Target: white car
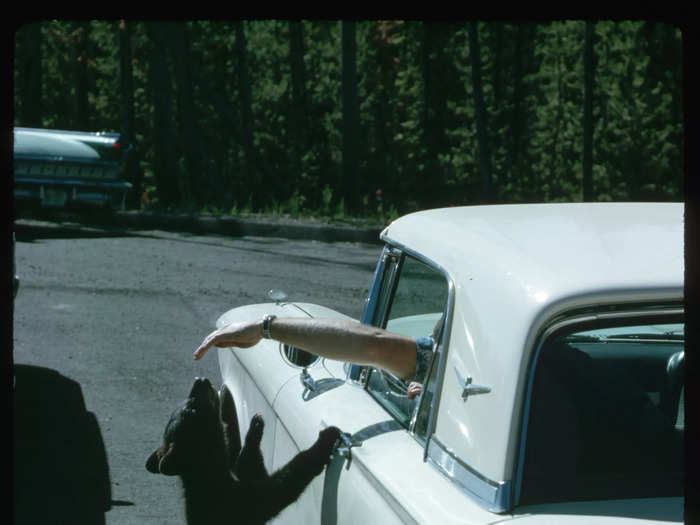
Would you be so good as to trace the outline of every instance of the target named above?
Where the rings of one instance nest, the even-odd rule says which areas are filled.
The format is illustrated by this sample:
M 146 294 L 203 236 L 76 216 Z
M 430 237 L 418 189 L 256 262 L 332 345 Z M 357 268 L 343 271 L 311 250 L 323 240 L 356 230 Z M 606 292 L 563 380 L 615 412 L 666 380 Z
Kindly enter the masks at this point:
M 273 523 L 391 524 L 395 523 L 446 524 L 541 523 L 634 523 L 683 522 L 684 344 L 683 204 L 591 203 L 457 207 L 419 212 L 397 219 L 382 232 L 383 247 L 361 321 L 418 338 L 436 332 L 437 347 L 418 401 L 406 398 L 406 384 L 383 370 L 323 359 L 265 338 L 253 349 L 219 348 L 221 376 L 235 398 L 242 433 L 255 412 L 267 420 L 262 446 L 268 469 L 274 469 L 314 442 L 321 428 L 334 424 L 348 434 L 330 466 Z M 216 326 L 270 315 L 324 317 L 346 317 L 320 305 L 286 302 L 280 297 L 274 302 L 235 308 L 221 316 Z

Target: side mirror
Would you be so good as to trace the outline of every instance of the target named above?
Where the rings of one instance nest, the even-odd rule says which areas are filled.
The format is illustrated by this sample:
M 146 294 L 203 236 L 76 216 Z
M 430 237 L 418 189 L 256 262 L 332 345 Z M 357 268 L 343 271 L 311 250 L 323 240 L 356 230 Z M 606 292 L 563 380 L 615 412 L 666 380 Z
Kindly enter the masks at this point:
M 296 367 L 304 369 L 316 363 L 320 358 L 320 357 L 304 350 L 287 344 L 280 344 L 281 352 L 285 360 L 290 364 Z

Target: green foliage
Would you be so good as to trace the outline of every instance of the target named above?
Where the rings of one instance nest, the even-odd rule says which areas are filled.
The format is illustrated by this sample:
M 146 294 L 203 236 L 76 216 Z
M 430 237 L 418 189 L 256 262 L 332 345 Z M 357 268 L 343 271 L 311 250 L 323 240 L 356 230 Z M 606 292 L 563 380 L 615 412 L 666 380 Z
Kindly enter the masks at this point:
M 293 215 L 347 216 L 342 196 L 342 136 L 340 23 L 336 21 L 302 21 L 300 27 L 302 49 L 294 56 L 292 23 L 278 19 L 241 22 L 246 47 L 237 46 L 236 22 L 198 20 L 184 23 L 190 63 L 200 77 L 192 76 L 191 91 L 195 130 L 185 130 L 181 105 L 188 87 L 176 79 L 176 65 L 183 61 L 166 43 L 176 155 L 172 165 L 180 167 L 163 180 L 157 178 L 150 50 L 163 43 L 154 41 L 145 22 L 130 22 L 135 140 L 147 196 L 141 199 L 141 206 L 171 206 L 236 213 L 265 211 Z M 357 23 L 357 75 L 359 102 L 359 198 L 362 216 L 383 220 L 428 206 L 479 203 L 482 190 L 477 143 L 471 52 L 466 24 L 427 24 L 417 21 L 366 21 Z M 480 58 L 496 201 L 500 202 L 565 201 L 582 200 L 584 21 L 559 21 L 539 24 L 478 23 Z M 681 33 L 676 27 L 644 21 L 596 22 L 593 118 L 593 185 L 595 200 L 682 200 L 683 144 Z M 93 130 L 120 130 L 123 116 L 118 21 L 85 22 L 47 21 L 39 24 L 40 45 L 31 42 L 31 25 L 17 31 L 14 79 L 15 125 L 25 125 L 40 106 L 42 126 L 63 129 L 81 128 L 78 107 L 88 107 L 87 125 Z M 198 173 L 191 173 L 185 145 L 195 135 Z M 189 184 L 193 188 L 176 203 L 167 200 Z M 31 64 L 40 60 L 41 76 L 30 77 Z M 295 92 L 294 73 L 302 77 L 301 92 Z M 33 77 L 40 79 L 40 90 L 30 88 Z M 245 145 L 246 134 L 252 137 L 252 150 Z M 252 117 L 247 129 L 244 116 Z

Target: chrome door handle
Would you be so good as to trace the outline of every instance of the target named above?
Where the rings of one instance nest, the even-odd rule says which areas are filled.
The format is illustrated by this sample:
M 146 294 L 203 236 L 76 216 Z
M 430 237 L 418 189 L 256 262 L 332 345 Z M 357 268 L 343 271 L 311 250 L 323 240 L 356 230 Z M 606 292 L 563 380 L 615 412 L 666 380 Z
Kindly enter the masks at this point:
M 362 446 L 362 441 L 357 442 L 353 442 L 351 435 L 347 433 L 341 432 L 339 436 L 339 443 L 336 449 L 340 455 L 344 457 L 347 461 L 346 466 L 346 470 L 350 468 L 352 457 L 351 449 L 354 447 L 358 447 Z
M 455 371 L 459 383 L 463 388 L 461 396 L 465 402 L 470 395 L 475 395 L 486 394 L 491 392 L 491 388 L 486 386 L 476 385 L 472 384 L 472 377 L 470 376 L 465 377 L 461 375 L 457 368 L 455 366 Z

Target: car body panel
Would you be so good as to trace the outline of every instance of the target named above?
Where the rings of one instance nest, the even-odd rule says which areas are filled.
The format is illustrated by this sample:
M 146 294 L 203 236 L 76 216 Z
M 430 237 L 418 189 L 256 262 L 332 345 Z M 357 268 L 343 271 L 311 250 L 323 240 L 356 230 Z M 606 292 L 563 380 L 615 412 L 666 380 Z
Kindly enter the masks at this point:
M 268 405 L 272 406 L 282 386 L 291 378 L 299 375 L 300 369 L 281 358 L 280 344 L 273 340 L 264 339 L 253 349 L 224 348 L 219 350 L 219 360 L 222 377 L 226 378 L 241 372 L 237 369 L 241 367 L 246 371 L 248 376 L 255 379 L 254 386 Z M 241 307 L 228 311 L 217 320 L 217 327 L 236 321 L 244 321 L 261 318 L 267 314 L 273 314 L 279 317 L 325 317 L 344 318 L 348 317 L 321 306 L 303 303 L 264 303 Z M 235 381 L 231 381 L 230 385 L 236 399 L 247 399 L 246 394 L 236 398 L 234 388 L 238 388 Z M 308 368 L 312 370 L 321 366 L 320 361 Z M 248 423 L 244 421 L 246 428 Z
M 266 428 L 261 445 L 267 469 L 271 469 L 275 461 L 274 448 L 277 418 L 273 409 L 274 402 L 284 384 L 291 379 L 299 376 L 301 370 L 282 358 L 280 344 L 272 340 L 262 340 L 254 349 L 218 348 L 219 365 L 223 381 L 230 390 L 235 400 L 239 421 L 239 426 L 243 435 L 247 432 L 251 418 L 257 413 L 261 414 L 266 422 Z M 347 317 L 321 306 L 307 304 L 275 303 L 263 303 L 236 308 L 228 311 L 217 320 L 217 328 L 235 321 L 241 322 L 252 319 L 258 319 L 267 314 L 274 314 L 280 317 L 307 317 L 313 315 L 327 317 Z M 314 370 L 322 366 L 320 361 L 313 364 L 309 369 Z
M 405 216 L 395 221 L 382 232 L 382 239 L 397 246 L 407 247 L 429 260 L 439 262 L 455 283 L 455 307 L 443 391 L 461 392 L 455 370 L 491 388 L 491 394 L 469 399 L 469 410 L 458 395 L 442 397 L 449 405 L 438 417 L 436 433 L 443 443 L 479 473 L 496 482 L 512 479 L 518 440 L 517 408 L 522 402 L 534 340 L 551 319 L 572 310 L 594 305 L 679 301 L 683 300 L 683 207 L 680 203 L 569 204 L 479 206 L 431 210 Z
M 454 509 L 467 510 L 474 523 L 493 516 L 477 504 L 465 502 L 463 495 L 452 483 L 429 464 L 423 461 L 423 445 L 391 418 L 364 389 L 346 382 L 337 387 L 307 401 L 300 381 L 293 377 L 282 389 L 275 402 L 274 410 L 278 418 L 278 432 L 286 432 L 286 443 L 293 442 L 295 446 L 275 451 L 275 458 L 282 463 L 313 443 L 320 429 L 330 425 L 338 426 L 363 444 L 352 448 L 350 462 L 340 456 L 325 475 L 324 490 L 337 493 L 339 503 L 334 512 L 338 524 L 347 524 L 377 522 L 386 523 L 465 523 L 463 513 Z M 319 509 L 327 511 L 329 502 L 323 500 L 325 491 L 306 491 L 296 504 L 298 515 L 290 523 L 307 523 L 301 519 L 318 516 Z M 341 363 L 324 359 L 324 366 L 312 372 L 314 379 L 333 378 L 344 373 Z M 407 458 L 398 463 L 396 457 Z M 426 492 L 426 485 L 434 489 Z M 415 483 L 419 479 L 426 484 Z
M 397 219 L 381 235 L 391 250 L 382 252 L 363 321 L 372 322 L 368 312 L 378 304 L 376 295 L 390 289 L 379 285 L 388 252 L 411 255 L 442 273 L 448 284 L 445 332 L 434 401 L 435 419 L 427 440 L 402 427 L 364 386 L 362 368 L 324 358 L 304 370 L 318 390 L 311 392 L 302 384 L 302 370 L 283 357 L 280 343 L 264 339 L 253 350 L 219 349 L 222 377 L 235 396 L 243 433 L 253 412 L 261 412 L 268 423 L 262 446 L 268 468 L 279 466 L 313 442 L 322 428 L 334 424 L 363 444 L 350 448 L 351 461 L 338 452 L 328 468 L 297 501 L 276 518 L 275 523 L 365 523 L 502 523 L 508 521 L 547 523 L 639 523 L 682 520 L 683 498 L 607 501 L 586 501 L 519 506 L 519 495 L 526 420 L 535 359 L 544 338 L 556 327 L 621 316 L 664 315 L 655 330 L 662 332 L 669 313 L 682 315 L 684 272 L 683 249 L 683 204 L 598 204 L 480 206 L 426 211 Z M 265 316 L 347 317 L 316 304 L 270 303 L 234 309 L 221 316 L 216 326 Z M 392 318 L 386 328 L 415 337 L 430 335 L 439 313 Z M 478 395 L 464 396 L 464 378 L 485 389 Z M 606 327 L 594 332 L 606 336 Z

